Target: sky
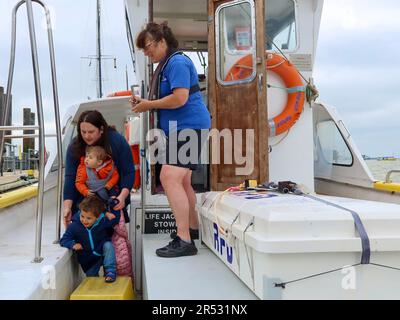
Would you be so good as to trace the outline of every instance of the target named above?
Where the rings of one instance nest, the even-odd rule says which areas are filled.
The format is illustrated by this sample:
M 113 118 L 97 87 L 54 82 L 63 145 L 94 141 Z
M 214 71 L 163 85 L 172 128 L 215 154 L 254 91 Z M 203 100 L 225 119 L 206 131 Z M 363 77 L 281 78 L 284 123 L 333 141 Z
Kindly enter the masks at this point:
M 362 154 L 373 156 L 400 156 L 400 59 L 400 43 L 399 39 L 400 27 L 400 0 L 325 0 L 318 45 L 314 68 L 314 81 L 320 93 L 319 100 L 333 107 L 338 111 Z M 70 105 L 89 98 L 96 98 L 95 71 L 95 63 L 83 58 L 96 53 L 95 15 L 96 9 L 96 0 L 44 0 L 52 12 L 57 66 L 59 98 L 62 116 Z M 106 81 L 104 85 L 104 94 L 125 89 L 125 71 L 127 66 L 130 85 L 135 81 L 125 31 L 123 0 L 102 0 L 103 10 L 103 54 L 117 57 L 117 68 L 113 69 L 113 60 L 107 60 L 104 64 Z M 35 105 L 33 76 L 26 19 L 26 11 L 23 7 L 18 14 L 17 56 L 13 88 L 13 124 L 21 123 L 22 107 Z M 52 98 L 48 50 L 43 15 L 35 4 L 35 17 L 39 51 L 46 128 L 53 128 Z M 9 61 L 11 16 L 12 9 L 17 0 L 0 0 L 0 86 L 6 86 Z
M 83 58 L 96 55 L 96 0 L 90 0 L 71 1 L 67 0 L 44 0 L 51 11 L 56 61 L 57 75 L 61 118 L 69 106 L 84 100 L 97 98 L 96 81 L 96 62 Z M 117 91 L 126 90 L 126 68 L 128 68 L 128 76 L 131 83 L 134 76 L 129 47 L 126 39 L 124 5 L 123 0 L 102 0 L 102 24 L 103 54 L 117 59 L 115 69 L 113 59 L 103 61 L 104 83 L 104 95 Z M 35 96 L 27 18 L 25 6 L 21 6 L 17 16 L 17 44 L 14 80 L 12 88 L 13 100 L 13 124 L 22 124 L 22 107 L 31 107 L 32 111 L 36 112 Z M 53 122 L 54 116 L 50 66 L 44 15 L 42 8 L 34 3 L 35 26 L 38 44 L 40 73 L 46 128 L 54 128 Z M 0 0 L 0 86 L 6 87 L 8 74 L 11 42 L 11 26 L 12 10 L 18 0 Z
M 325 0 L 318 46 L 314 70 L 314 79 L 320 93 L 320 101 L 336 108 L 356 143 L 361 153 L 372 156 L 381 156 L 400 155 L 400 45 L 399 37 L 400 33 L 400 0 Z

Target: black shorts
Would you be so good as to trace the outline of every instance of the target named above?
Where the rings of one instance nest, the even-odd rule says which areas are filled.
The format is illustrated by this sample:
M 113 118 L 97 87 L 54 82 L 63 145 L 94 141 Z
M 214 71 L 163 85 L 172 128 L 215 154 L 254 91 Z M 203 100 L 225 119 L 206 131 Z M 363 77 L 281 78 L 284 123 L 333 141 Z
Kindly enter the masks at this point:
M 175 133 L 169 135 L 166 140 L 166 164 L 189 169 L 193 171 L 196 170 L 201 163 L 201 155 L 205 150 L 202 151 L 203 146 L 205 145 L 208 137 L 209 129 L 182 129 L 184 130 L 179 130 Z

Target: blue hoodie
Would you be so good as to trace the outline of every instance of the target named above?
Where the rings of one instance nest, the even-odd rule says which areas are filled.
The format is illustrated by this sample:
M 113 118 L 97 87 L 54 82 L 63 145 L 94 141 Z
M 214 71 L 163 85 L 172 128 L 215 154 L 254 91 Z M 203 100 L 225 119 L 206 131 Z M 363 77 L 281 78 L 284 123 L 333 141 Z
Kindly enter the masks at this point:
M 135 175 L 135 168 L 133 162 L 133 158 L 131 149 L 125 138 L 115 130 L 108 130 L 108 140 L 110 144 L 112 152 L 112 158 L 120 176 L 120 179 L 118 183 L 119 190 L 126 188 L 130 191 L 134 185 Z M 75 186 L 76 175 L 78 166 L 80 162 L 80 159 L 75 159 L 72 152 L 71 146 L 76 138 L 75 138 L 68 147 L 66 155 L 65 168 L 65 174 L 63 198 L 65 200 L 73 200 L 72 212 L 74 216 L 79 211 L 78 206 L 81 201 L 82 201 L 83 197 L 78 191 Z M 130 222 L 125 206 L 124 210 L 126 223 Z M 130 195 L 126 199 L 126 205 L 130 204 Z
M 104 243 L 111 240 L 109 230 L 117 223 L 117 219 L 108 220 L 103 213 L 102 213 L 94 224 L 90 228 L 86 228 L 81 222 L 79 218 L 73 219 L 71 224 L 68 227 L 60 241 L 61 246 L 71 249 L 76 243 L 80 243 L 84 250 L 75 251 L 77 255 L 78 261 L 85 273 L 102 257 Z M 75 216 L 79 217 L 80 213 Z

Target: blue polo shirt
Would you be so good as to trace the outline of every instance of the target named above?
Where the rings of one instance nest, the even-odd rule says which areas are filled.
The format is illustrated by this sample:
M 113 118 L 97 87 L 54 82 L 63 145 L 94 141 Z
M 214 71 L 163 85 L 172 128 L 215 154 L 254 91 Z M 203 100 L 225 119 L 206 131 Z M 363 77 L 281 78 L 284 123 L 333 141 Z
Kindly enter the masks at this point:
M 176 109 L 159 109 L 160 128 L 168 135 L 169 131 L 169 121 L 177 121 L 177 130 L 188 129 L 209 129 L 211 125 L 210 115 L 204 103 L 200 92 L 197 92 L 190 95 L 187 102 L 182 106 Z M 187 57 L 181 54 L 175 54 L 170 60 L 165 68 L 161 77 L 160 90 L 160 99 L 171 94 L 175 88 L 185 88 L 190 90 L 190 88 L 198 83 L 198 74 L 192 61 Z

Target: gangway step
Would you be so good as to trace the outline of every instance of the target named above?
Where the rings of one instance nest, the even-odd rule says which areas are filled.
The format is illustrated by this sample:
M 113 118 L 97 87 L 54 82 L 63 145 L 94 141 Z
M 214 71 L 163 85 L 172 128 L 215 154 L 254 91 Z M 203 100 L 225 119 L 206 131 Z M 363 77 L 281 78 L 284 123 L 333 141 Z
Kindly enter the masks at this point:
M 133 288 L 131 277 L 118 276 L 115 282 L 111 283 L 106 283 L 103 277 L 87 277 L 70 296 L 70 300 L 135 300 L 136 297 Z

